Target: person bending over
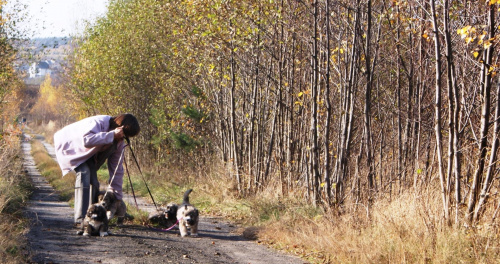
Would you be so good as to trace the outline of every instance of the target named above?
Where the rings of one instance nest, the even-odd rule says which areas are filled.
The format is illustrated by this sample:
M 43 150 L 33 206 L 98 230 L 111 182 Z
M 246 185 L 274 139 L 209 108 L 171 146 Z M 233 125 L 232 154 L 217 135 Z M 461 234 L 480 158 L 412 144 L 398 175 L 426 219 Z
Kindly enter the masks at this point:
M 74 218 L 75 224 L 81 223 L 90 204 L 98 202 L 99 184 L 97 177 L 97 171 L 104 163 L 107 160 L 110 184 L 107 189 L 114 192 L 117 198 L 121 200 L 123 197 L 122 189 L 123 177 L 123 159 L 122 154 L 126 144 L 123 139 L 136 136 L 140 132 L 140 127 L 136 118 L 131 114 L 121 114 L 117 116 L 99 115 L 91 116 L 66 126 L 54 134 L 54 145 L 57 161 L 62 171 L 63 178 L 68 173 L 73 170 L 76 174 L 74 205 Z

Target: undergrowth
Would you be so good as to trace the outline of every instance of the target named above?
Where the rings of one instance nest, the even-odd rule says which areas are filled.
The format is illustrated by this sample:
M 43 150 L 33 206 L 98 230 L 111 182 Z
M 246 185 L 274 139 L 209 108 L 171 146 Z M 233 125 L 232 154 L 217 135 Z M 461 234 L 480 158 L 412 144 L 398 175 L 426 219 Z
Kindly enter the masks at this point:
M 312 206 L 304 201 L 304 193 L 290 193 L 285 197 L 276 191 L 279 185 L 269 184 L 269 188 L 260 191 L 257 195 L 244 197 L 239 196 L 231 179 L 227 178 L 223 168 L 206 168 L 202 171 L 183 168 L 182 171 L 173 166 L 159 174 L 145 172 L 141 176 L 136 168 L 132 168 L 129 161 L 132 185 L 136 195 L 151 200 L 149 191 L 159 206 L 172 202 L 181 203 L 183 193 L 188 189 L 193 188 L 190 198 L 191 203 L 198 207 L 202 215 L 222 217 L 239 225 L 241 234 L 250 239 L 296 255 L 311 263 L 500 263 L 500 243 L 498 237 L 499 232 L 494 224 L 481 225 L 474 229 L 444 225 L 441 216 L 441 205 L 437 190 L 430 188 L 417 192 L 409 190 L 404 194 L 391 198 L 379 197 L 367 212 L 367 205 L 353 204 L 346 204 L 339 210 L 330 210 Z M 55 177 L 56 188 L 62 188 L 62 193 L 69 184 L 72 192 L 62 197 L 71 197 L 75 178 L 68 179 L 69 182 L 57 184 L 61 179 L 59 172 L 51 166 L 39 167 L 44 171 L 48 171 L 48 178 Z M 129 204 L 128 212 L 134 216 L 134 223 L 141 224 L 147 222 L 147 215 Z M 109 177 L 107 169 L 104 165 L 98 173 L 101 184 L 105 184 Z M 127 193 L 131 191 L 128 177 L 125 173 L 123 188 Z
M 29 197 L 31 190 L 31 185 L 26 175 L 22 170 L 22 161 L 19 143 L 19 138 L 13 136 L 11 139 L 6 138 L 0 139 L 0 258 L 2 263 L 26 263 L 26 242 L 24 238 L 24 234 L 28 229 L 28 222 L 23 217 L 22 210 Z
M 494 224 L 485 223 L 474 229 L 444 224 L 440 197 L 436 188 L 431 188 L 415 191 L 409 190 L 404 194 L 393 197 L 379 197 L 368 211 L 367 205 L 355 204 L 346 204 L 339 210 L 330 210 L 320 207 L 315 207 L 303 201 L 304 193 L 290 193 L 285 197 L 277 192 L 278 184 L 261 191 L 256 195 L 243 198 L 236 193 L 232 180 L 225 177 L 223 170 L 207 170 L 200 176 L 193 170 L 191 177 L 186 177 L 186 171 L 180 174 L 173 168 L 162 175 L 145 174 L 145 181 L 150 185 L 155 200 L 163 205 L 169 202 L 181 202 L 183 192 L 190 188 L 194 190 L 190 198 L 191 202 L 200 209 L 202 214 L 216 216 L 231 220 L 241 226 L 241 234 L 250 239 L 296 255 L 311 263 L 500 263 L 500 243 L 498 239 L 499 231 Z M 149 196 L 142 179 L 134 173 L 132 177 L 135 190 L 143 197 Z

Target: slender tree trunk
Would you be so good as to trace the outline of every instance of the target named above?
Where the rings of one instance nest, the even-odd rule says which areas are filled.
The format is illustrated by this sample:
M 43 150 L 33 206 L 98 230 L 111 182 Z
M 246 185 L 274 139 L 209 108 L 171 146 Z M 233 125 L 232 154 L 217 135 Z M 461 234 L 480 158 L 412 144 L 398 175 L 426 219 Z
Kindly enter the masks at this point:
M 325 192 L 327 196 L 327 203 L 330 204 L 331 202 L 331 190 L 330 167 L 330 123 L 331 115 L 330 88 L 330 59 L 331 55 L 330 48 L 330 17 L 329 0 L 325 0 L 326 10 L 325 14 L 326 20 L 326 50 L 326 69 L 325 80 L 326 84 L 325 95 L 326 108 L 325 135 L 325 140 L 324 144 L 325 148 L 324 153 L 324 181 L 326 185 L 325 188 Z
M 401 66 L 402 60 L 401 62 L 400 39 L 400 19 L 398 15 L 397 20 L 397 32 L 396 37 L 397 65 L 397 105 L 398 109 L 397 116 L 397 124 L 398 144 L 397 167 L 398 178 L 399 184 L 399 192 L 401 193 L 403 188 L 402 175 L 404 170 L 403 165 L 403 146 L 402 133 L 403 135 L 402 126 L 402 116 L 401 93 Z M 396 6 L 398 12 L 399 14 L 399 6 Z
M 235 77 L 236 79 L 235 68 L 234 51 L 232 51 L 231 62 L 231 83 L 230 98 L 230 102 L 231 134 L 231 142 L 233 157 L 233 164 L 232 168 L 235 176 L 239 193 L 242 191 L 241 186 L 241 181 L 239 173 L 238 151 L 237 140 L 237 136 L 236 117 L 235 94 L 236 82 Z
M 354 32 L 352 36 L 353 38 L 350 53 L 349 69 L 348 68 L 346 85 L 343 86 L 341 98 L 342 109 L 340 130 L 339 151 L 336 168 L 335 191 L 335 203 L 340 204 L 343 199 L 345 191 L 345 181 L 347 177 L 349 158 L 351 150 L 351 139 L 352 125 L 354 117 L 355 103 L 354 86 L 356 74 L 355 70 L 358 56 L 359 58 L 357 46 L 359 33 L 358 35 L 360 15 L 360 0 L 357 0 L 357 8 L 354 17 Z
M 320 178 L 318 161 L 319 163 L 318 138 L 318 117 L 319 81 L 318 83 L 319 75 L 318 58 L 319 54 L 318 47 L 318 21 L 319 17 L 318 10 L 318 0 L 314 0 L 314 13 L 313 17 L 314 21 L 313 26 L 314 26 L 313 43 L 313 51 L 311 61 L 312 78 L 311 83 L 311 119 L 310 123 L 311 151 L 310 160 L 313 194 L 313 203 L 317 205 L 320 197 L 319 192 L 319 184 Z
M 496 158 L 500 142 L 498 135 L 500 132 L 500 84 L 497 84 L 497 91 L 496 93 L 497 97 L 497 101 L 495 113 L 495 117 L 493 139 L 492 145 L 491 147 L 489 163 L 482 188 L 479 201 L 474 215 L 474 219 L 479 220 L 484 210 L 485 205 L 491 195 L 489 193 L 492 186 L 494 171 L 496 167 Z
M 474 174 L 469 199 L 466 218 L 469 224 L 473 224 L 474 218 L 473 214 L 476 207 L 477 198 L 479 198 L 480 186 L 483 180 L 483 175 L 485 162 L 485 158 L 487 153 L 487 137 L 489 126 L 490 104 L 491 76 L 489 70 L 491 63 L 494 50 L 494 45 L 492 45 L 484 51 L 483 62 L 480 79 L 484 82 L 481 83 L 482 87 L 482 103 L 481 124 L 479 142 L 479 155 L 476 164 L 476 170 Z M 489 31 L 489 38 L 493 38 L 495 30 L 494 21 L 494 11 L 496 7 L 493 5 L 489 5 L 489 19 L 488 23 Z
M 447 56 L 448 93 L 449 115 L 449 136 L 448 159 L 449 159 L 448 166 L 448 178 L 447 189 L 449 193 L 448 196 L 448 200 L 451 199 L 452 178 L 455 178 L 455 224 L 459 225 L 459 211 L 461 200 L 461 163 L 459 129 L 459 114 L 460 110 L 459 95 L 459 90 L 456 81 L 456 76 L 454 59 L 451 39 L 449 27 L 449 0 L 445 0 L 445 7 L 443 10 L 443 14 L 445 21 L 445 38 L 447 50 L 446 52 Z
M 449 113 L 448 124 L 449 135 L 448 148 L 448 155 L 447 178 L 446 189 L 448 192 L 446 196 L 448 206 L 450 203 L 452 184 L 451 182 L 452 178 L 452 174 L 456 176 L 456 181 L 458 196 L 460 192 L 459 185 L 460 187 L 460 178 L 459 163 L 459 159 L 456 147 L 458 143 L 458 134 L 456 123 L 455 123 L 458 115 L 455 98 L 456 100 L 455 93 L 459 90 L 456 88 L 455 69 L 452 45 L 449 28 L 449 0 L 446 0 L 444 10 L 443 8 L 444 26 L 444 33 L 446 45 L 447 71 L 448 102 Z M 459 200 L 457 200 L 456 207 L 456 212 L 458 213 L 459 204 Z M 458 224 L 458 214 L 457 214 L 455 218 L 456 223 Z
M 372 151 L 371 132 L 371 101 L 372 79 L 373 73 L 371 67 L 371 41 L 372 19 L 372 1 L 368 0 L 367 5 L 367 25 L 366 36 L 365 51 L 366 83 L 365 97 L 364 120 L 364 125 L 365 135 L 364 142 L 366 149 L 366 159 L 368 171 L 367 179 L 368 183 L 368 198 L 370 202 L 372 199 L 372 193 L 374 190 L 374 175 Z
M 435 8 L 435 0 L 430 0 L 431 11 L 433 28 L 435 39 L 434 37 L 435 55 L 436 62 L 435 65 L 436 72 L 435 93 L 435 122 L 434 126 L 435 130 L 438 164 L 438 169 L 441 187 L 441 193 L 443 202 L 444 218 L 447 222 L 449 218 L 449 208 L 446 196 L 447 196 L 446 184 L 445 177 L 443 169 L 442 145 L 441 122 L 441 104 L 442 100 L 441 95 L 441 59 L 440 48 L 441 50 L 440 42 L 438 26 L 437 21 L 437 16 Z
M 250 117 L 250 129 L 249 133 L 248 154 L 248 164 L 249 182 L 247 187 L 249 191 L 254 186 L 251 181 L 255 179 L 255 175 L 254 164 L 254 141 L 255 133 L 256 111 L 258 88 L 259 76 L 260 54 L 260 50 L 257 47 L 254 52 L 256 53 L 255 64 L 254 66 L 255 70 L 255 74 L 252 92 L 251 104 Z M 260 32 L 257 33 L 256 48 L 260 40 Z

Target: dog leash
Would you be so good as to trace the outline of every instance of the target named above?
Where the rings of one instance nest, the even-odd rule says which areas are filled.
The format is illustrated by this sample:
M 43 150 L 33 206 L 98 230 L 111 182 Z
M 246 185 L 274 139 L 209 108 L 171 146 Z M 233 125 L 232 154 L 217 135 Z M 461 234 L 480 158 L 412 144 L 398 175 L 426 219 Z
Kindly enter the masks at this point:
M 127 145 L 131 151 L 133 157 L 140 172 L 144 182 L 152 199 L 156 209 L 158 212 L 158 209 L 153 197 L 145 180 L 139 165 L 131 147 L 130 146 L 130 142 L 128 138 L 126 136 Z M 137 201 L 133 187 L 130 175 L 128 168 L 128 165 L 125 158 L 124 161 L 125 169 L 126 171 L 128 176 L 129 182 L 134 200 L 137 209 L 139 209 Z M 147 225 L 150 229 L 157 231 L 164 232 L 170 231 L 172 229 L 179 223 L 180 219 L 177 219 L 176 223 L 174 224 L 170 227 L 165 229 L 157 228 Z
M 117 172 L 118 166 L 116 166 L 116 167 L 108 185 L 109 188 L 115 177 Z M 124 156 L 125 147 L 122 151 L 122 152 L 119 159 L 118 163 L 119 165 L 121 161 Z M 103 201 L 107 194 L 107 193 L 106 191 L 102 199 Z
M 177 219 L 176 223 L 170 227 L 165 229 L 157 228 L 153 227 L 149 225 L 147 226 L 151 229 L 157 231 L 165 232 L 170 230 L 172 229 L 179 223 L 180 219 Z
M 125 168 L 128 176 L 129 182 L 129 186 L 130 184 L 131 189 L 135 204 L 137 209 L 139 210 L 139 208 L 135 194 L 131 179 L 130 174 L 128 168 L 128 166 L 125 159 L 124 158 L 124 162 Z
M 135 155 L 133 151 L 133 150 L 130 145 L 130 141 L 128 137 L 125 137 L 125 139 L 127 142 L 127 146 L 128 146 L 136 164 L 141 175 L 143 181 L 151 198 L 156 210 L 158 211 L 158 208 L 156 203 L 148 186 L 146 182 L 143 174 L 140 167 Z

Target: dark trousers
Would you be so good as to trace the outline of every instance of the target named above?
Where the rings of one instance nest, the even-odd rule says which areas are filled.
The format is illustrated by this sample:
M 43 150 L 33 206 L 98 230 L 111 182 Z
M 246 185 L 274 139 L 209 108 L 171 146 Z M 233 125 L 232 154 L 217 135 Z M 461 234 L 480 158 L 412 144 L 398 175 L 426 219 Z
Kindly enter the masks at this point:
M 81 223 L 85 217 L 88 208 L 90 204 L 97 203 L 100 187 L 100 185 L 97 176 L 97 171 L 111 154 L 113 154 L 117 147 L 116 141 L 110 147 L 103 151 L 96 154 L 88 160 L 74 169 L 76 173 L 74 204 L 74 219 L 75 223 Z

